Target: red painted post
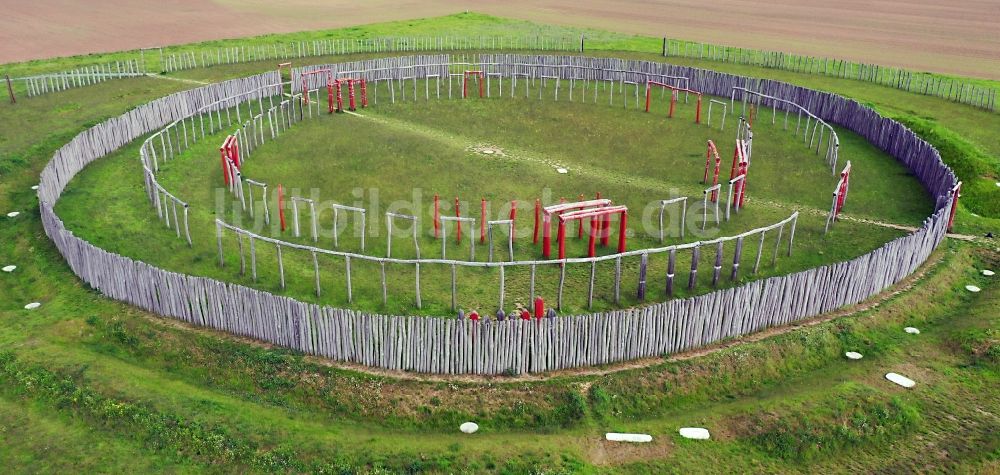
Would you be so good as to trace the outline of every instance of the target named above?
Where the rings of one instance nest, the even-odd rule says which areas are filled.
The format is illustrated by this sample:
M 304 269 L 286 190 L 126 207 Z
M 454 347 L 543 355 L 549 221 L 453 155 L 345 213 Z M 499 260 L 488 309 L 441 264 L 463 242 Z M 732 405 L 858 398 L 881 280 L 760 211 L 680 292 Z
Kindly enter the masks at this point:
M 463 86 L 462 97 L 463 99 L 467 97 L 467 91 L 468 73 L 464 73 L 466 74 L 463 74 Z
M 837 195 L 837 203 L 835 213 L 835 217 L 838 217 L 842 210 L 845 200 L 845 188 L 843 180 L 838 188 Z
M 336 96 L 337 94 L 336 101 L 337 99 L 336 110 L 338 112 L 343 112 L 342 84 L 341 80 L 336 80 Z
M 543 236 L 542 240 L 542 244 L 543 258 L 549 258 L 551 254 L 551 240 L 550 233 L 551 215 L 547 213 L 543 215 L 542 230 Z
M 361 89 L 362 108 L 366 108 L 368 104 L 366 85 L 366 81 L 365 79 L 361 79 L 360 81 Z
M 541 209 L 540 200 L 536 198 L 535 203 L 534 219 L 533 238 L 533 244 L 538 244 L 538 235 L 540 220 Z
M 709 140 L 709 144 L 706 149 L 706 160 L 703 178 L 703 184 L 707 184 L 708 175 L 709 175 L 711 151 L 711 140 Z
M 953 199 L 951 208 L 949 216 L 949 220 L 947 229 L 948 233 L 952 231 L 955 215 L 957 210 L 958 200 L 960 196 L 960 192 L 962 184 L 962 182 L 958 182 L 953 189 Z
M 646 87 L 645 108 L 645 112 L 649 112 L 650 111 L 651 99 L 651 89 L 649 81 L 647 81 Z
M 440 227 L 440 212 L 439 195 L 435 193 L 433 204 L 433 219 L 434 237 L 439 239 Z
M 731 167 L 730 180 L 736 177 L 737 173 L 737 168 L 740 162 L 740 141 L 737 139 L 736 146 L 734 149 L 734 153 Z
M 590 222 L 590 234 L 588 244 L 588 257 L 596 257 L 596 247 L 597 221 L 597 217 L 591 217 Z
M 461 242 L 461 234 L 462 230 L 461 221 L 456 221 L 456 242 L 459 243 Z M 456 195 L 455 200 L 455 216 L 460 217 L 459 199 Z
M 277 189 L 278 197 L 278 205 L 280 225 L 281 230 L 283 233 L 286 229 L 286 226 L 284 200 L 284 196 L 283 189 L 281 184 L 279 184 Z
M 511 207 L 509 215 L 509 219 L 513 222 L 516 218 L 517 208 L 517 202 L 518 201 L 514 200 L 511 203 Z
M 583 236 L 583 220 L 581 219 L 582 220 L 578 220 L 578 239 L 581 239 Z M 579 201 L 583 201 L 584 199 L 584 195 L 580 193 L 579 197 Z
M 226 162 L 227 155 L 226 152 L 225 142 L 220 148 L 220 154 L 221 166 L 224 178 L 225 185 L 230 185 L 228 166 Z
M 481 72 L 479 72 L 478 75 L 479 90 L 479 94 L 480 98 L 484 98 L 484 74 Z
M 745 199 L 745 192 L 747 184 L 747 165 L 745 162 L 741 164 L 741 175 L 743 176 L 743 180 L 741 180 L 739 188 L 739 204 L 738 208 L 741 209 L 744 207 Z
M 559 218 L 557 239 L 558 241 L 558 259 L 565 259 L 565 246 L 566 224 L 564 220 L 560 219 Z
M 481 211 L 480 234 L 480 242 L 481 244 L 485 242 L 486 234 L 486 202 L 485 198 L 481 198 Z
M 349 111 L 356 111 L 355 95 L 354 80 L 349 78 L 348 82 L 349 102 Z
M 328 80 L 327 88 L 328 90 L 328 111 L 331 115 L 335 111 L 334 106 L 334 100 L 333 83 Z
M 304 73 L 302 76 L 302 82 L 303 100 L 305 105 L 309 105 L 309 96 L 306 77 Z
M 544 317 L 545 313 L 545 306 L 544 301 L 542 297 L 536 297 L 534 303 L 534 310 L 535 318 L 540 319 Z
M 668 118 L 673 118 L 674 114 L 675 106 L 677 99 L 677 91 L 672 89 L 671 99 L 669 111 Z
M 230 136 L 229 149 L 229 155 L 238 171 L 242 168 L 240 160 L 238 140 L 236 136 Z
M 695 124 L 700 124 L 701 107 L 702 103 L 702 95 L 698 93 L 697 97 L 696 114 Z
M 840 173 L 842 180 L 840 186 L 838 190 L 838 195 L 837 206 L 836 210 L 835 217 L 839 215 L 843 207 L 846 200 L 846 195 L 848 190 L 849 176 L 850 176 L 849 171 Z
M 601 216 L 601 232 L 600 241 L 602 247 L 607 247 L 609 242 L 610 228 L 610 215 L 605 214 Z
M 617 253 L 621 253 L 625 252 L 626 246 L 627 232 L 627 212 L 624 211 L 620 213 L 619 237 Z

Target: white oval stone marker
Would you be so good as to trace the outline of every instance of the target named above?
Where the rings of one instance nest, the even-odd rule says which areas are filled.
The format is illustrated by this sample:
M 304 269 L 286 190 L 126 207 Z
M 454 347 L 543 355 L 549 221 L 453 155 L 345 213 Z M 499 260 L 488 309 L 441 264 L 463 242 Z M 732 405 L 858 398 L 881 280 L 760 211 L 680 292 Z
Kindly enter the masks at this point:
M 38 190 L 39 186 L 37 185 L 35 185 L 31 187 L 31 190 Z
M 894 383 L 906 388 L 911 388 L 915 386 L 915 382 L 908 378 L 899 374 L 890 372 L 885 375 L 886 379 Z
M 993 276 L 995 275 L 994 271 L 988 269 L 985 269 L 981 271 L 984 276 Z
M 16 266 L 14 265 L 10 265 L 3 267 L 2 270 L 9 273 L 14 271 L 16 268 Z
M 33 302 L 24 306 L 24 308 L 30 310 L 38 308 L 41 304 L 38 302 Z
M 863 354 L 856 352 L 850 351 L 845 353 L 845 355 L 848 359 L 855 360 L 859 360 L 863 358 Z
M 629 442 L 644 443 L 652 441 L 652 436 L 647 434 L 627 433 L 606 433 L 606 440 L 620 442 Z
M 12 212 L 9 212 L 6 217 L 13 218 L 19 215 L 20 213 L 16 211 Z
M 689 427 L 685 428 L 681 428 L 679 432 L 681 436 L 689 439 L 702 440 L 707 440 L 710 438 L 710 434 L 708 430 L 703 428 L 696 428 Z
M 978 286 L 972 285 L 968 285 L 964 287 L 969 291 L 975 293 L 980 292 L 981 290 Z
M 906 327 L 905 326 L 904 331 L 909 334 L 920 334 L 920 330 L 916 328 L 912 327 Z
M 466 422 L 460 425 L 460 431 L 467 434 L 471 434 L 476 432 L 479 428 L 478 424 L 471 422 Z
M 564 174 L 568 173 L 568 170 L 565 168 L 557 168 L 557 172 L 560 174 Z

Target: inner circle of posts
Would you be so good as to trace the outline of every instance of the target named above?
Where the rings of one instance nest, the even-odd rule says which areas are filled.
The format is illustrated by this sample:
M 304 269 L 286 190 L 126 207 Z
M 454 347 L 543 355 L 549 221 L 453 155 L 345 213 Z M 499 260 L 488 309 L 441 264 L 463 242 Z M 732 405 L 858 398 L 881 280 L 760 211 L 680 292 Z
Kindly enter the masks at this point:
M 677 251 L 691 250 L 692 258 L 687 288 L 695 290 L 699 256 L 703 247 L 715 247 L 716 256 L 711 285 L 719 285 L 723 259 L 723 242 L 736 242 L 729 278 L 737 280 L 744 238 L 758 235 L 760 241 L 752 272 L 759 270 L 765 235 L 770 231 L 778 230 L 771 262 L 775 263 L 785 226 L 789 225 L 787 254 L 791 253 L 798 212 L 774 224 L 733 236 L 677 245 L 630 251 L 626 251 L 626 207 L 613 205 L 609 200 L 575 203 L 575 210 L 545 207 L 543 255 L 547 260 L 513 261 L 514 209 L 510 220 L 481 221 L 482 239 L 489 235 L 489 262 L 475 262 L 475 243 L 470 239 L 469 261 L 446 258 L 444 222 L 455 222 L 457 239 L 461 240 L 461 223 L 475 227 L 475 218 L 435 215 L 435 236 L 442 240 L 441 259 L 420 258 L 417 236 L 419 222 L 415 216 L 387 213 L 387 226 L 391 228 L 393 220 L 402 219 L 412 221 L 417 259 L 391 258 L 391 238 L 384 258 L 364 254 L 364 231 L 360 254 L 301 245 L 262 236 L 216 219 L 220 265 L 224 265 L 223 242 L 225 230 L 237 234 L 240 252 L 241 273 L 245 270 L 244 240 L 248 238 L 252 273 L 256 280 L 256 241 L 265 242 L 276 246 L 281 287 L 286 286 L 281 254 L 282 248 L 308 251 L 313 257 L 317 295 L 321 294 L 318 259 L 321 254 L 344 259 L 348 301 L 352 300 L 351 259 L 361 259 L 380 263 L 383 301 L 387 300 L 385 264 L 414 265 L 417 308 L 421 308 L 420 265 L 450 265 L 452 272 L 452 307 L 456 309 L 457 267 L 497 267 L 501 275 L 499 307 L 504 304 L 504 268 L 511 266 L 531 267 L 531 300 L 535 299 L 535 267 L 555 264 L 561 268 L 556 308 L 561 308 L 566 266 L 581 263 L 592 265 L 587 305 L 592 305 L 596 263 L 609 260 L 615 261 L 614 301 L 620 301 L 621 259 L 636 256 L 640 258 L 640 287 L 635 291 L 640 301 L 645 298 L 646 272 L 649 255 L 666 254 L 669 263 L 663 292 L 673 296 Z M 292 88 L 300 81 L 302 89 L 286 99 L 264 92 L 284 89 L 279 83 L 229 96 L 167 126 L 144 142 L 140 150 L 148 194 L 161 217 L 171 226 L 163 202 L 174 206 L 174 226 L 180 236 L 176 205 L 184 210 L 185 235 L 190 245 L 187 217 L 188 205 L 163 189 L 154 177 L 158 167 L 156 140 L 160 142 L 162 160 L 171 158 L 195 141 L 217 131 L 233 124 L 233 111 L 238 127 L 220 147 L 224 180 L 246 209 L 253 215 L 253 187 L 259 188 L 266 196 L 267 183 L 243 178 L 240 169 L 251 152 L 268 138 L 276 138 L 295 123 L 318 111 L 320 87 L 310 88 L 310 78 L 326 79 L 328 112 L 344 112 L 343 85 L 347 85 L 350 111 L 356 109 L 355 85 L 360 86 L 363 108 L 368 106 L 368 82 L 375 83 L 373 103 L 377 103 L 378 83 L 387 83 L 391 101 L 395 101 L 396 83 L 405 101 L 405 80 L 412 80 L 415 98 L 417 78 L 425 80 L 425 98 L 430 98 L 430 79 L 434 79 L 437 98 L 441 96 L 441 76 L 448 77 L 450 98 L 452 76 L 462 76 L 462 97 L 467 97 L 468 81 L 476 80 L 481 98 L 491 96 L 490 80 L 498 79 L 502 97 L 504 74 L 489 70 L 498 64 L 451 62 L 335 72 L 329 67 L 308 71 L 293 70 Z M 565 73 L 567 69 L 588 69 L 583 66 L 516 64 L 508 72 L 510 96 L 514 95 L 520 80 L 527 95 L 533 82 L 538 81 L 539 98 L 550 80 L 554 83 L 554 100 L 558 100 L 561 80 L 568 78 L 570 101 L 577 81 L 584 84 L 582 100 L 586 101 L 587 78 Z M 797 104 L 734 86 L 730 105 L 710 99 L 708 117 L 710 125 L 713 104 L 723 106 L 723 128 L 726 114 L 739 92 L 745 107 L 768 99 L 774 106 L 783 101 L 807 116 L 806 137 L 819 131 L 818 151 L 825 131 L 829 131 L 827 158 L 835 165 L 839 142 L 833 129 Z M 640 85 L 645 84 L 646 108 L 649 112 L 653 88 L 670 90 L 670 117 L 681 93 L 697 95 L 696 122 L 700 123 L 702 93 L 687 86 L 688 78 L 636 72 L 646 80 L 627 81 L 624 77 L 628 71 L 616 71 L 622 75 L 617 84 L 624 95 L 624 84 L 635 85 L 637 108 Z M 748 121 L 741 117 L 725 216 L 743 208 L 752 134 Z M 567 258 L 565 254 L 566 222 L 579 221 L 581 234 L 585 220 L 590 220 L 590 239 L 587 258 Z M 713 186 L 705 190 L 702 229 L 707 225 L 708 200 L 715 203 L 715 222 L 719 223 L 718 194 L 719 155 L 710 141 L 705 173 L 706 183 L 712 158 L 716 158 Z M 600 235 L 602 245 L 608 244 L 610 216 L 619 215 L 619 240 L 616 254 L 596 257 L 595 240 Z M 493 229 L 497 226 L 508 227 L 508 262 L 494 262 Z M 314 201 L 292 196 L 294 233 L 300 235 L 298 204 L 307 204 L 310 210 L 312 240 L 318 242 Z M 678 204 L 682 210 L 681 238 L 684 230 L 687 196 L 660 201 L 660 238 L 663 242 L 663 214 L 667 205 Z M 549 260 L 551 215 L 557 216 L 559 250 L 558 259 Z M 359 218 L 361 230 L 365 229 L 365 209 L 334 204 L 335 228 L 339 211 L 351 212 Z M 404 75 L 403 70 L 423 68 L 423 75 Z M 262 212 L 266 223 L 271 219 L 265 199 Z M 534 69 L 559 69 L 559 74 L 545 74 Z M 538 226 L 537 211 L 534 240 L 537 244 Z M 846 187 L 837 186 L 841 196 L 846 196 Z M 389 71 L 388 77 L 368 77 Z M 241 110 L 245 104 L 247 117 L 244 121 Z M 837 213 L 844 204 L 835 200 Z M 462 67 L 460 74 L 449 72 Z M 463 69 L 471 65 L 481 69 Z M 335 248 L 338 233 L 334 230 Z

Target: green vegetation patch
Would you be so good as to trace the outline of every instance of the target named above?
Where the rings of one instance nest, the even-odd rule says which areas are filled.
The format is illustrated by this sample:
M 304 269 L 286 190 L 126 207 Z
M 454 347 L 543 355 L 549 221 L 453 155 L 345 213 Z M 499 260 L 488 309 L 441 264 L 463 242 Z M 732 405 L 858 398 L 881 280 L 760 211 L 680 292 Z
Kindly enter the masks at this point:
M 800 462 L 806 462 L 818 458 L 827 457 L 863 444 L 876 444 L 881 441 L 914 430 L 920 424 L 920 414 L 917 408 L 899 398 L 892 397 L 865 385 L 847 384 L 832 389 L 821 400 L 805 403 L 795 408 L 776 412 L 759 412 L 746 418 L 746 437 L 757 447 L 765 452 L 782 459 Z

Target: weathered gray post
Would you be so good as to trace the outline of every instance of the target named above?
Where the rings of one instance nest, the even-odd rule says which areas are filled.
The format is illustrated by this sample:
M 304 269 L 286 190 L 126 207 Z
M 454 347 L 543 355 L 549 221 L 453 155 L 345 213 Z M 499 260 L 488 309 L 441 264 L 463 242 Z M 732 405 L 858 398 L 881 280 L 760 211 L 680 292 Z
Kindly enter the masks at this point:
M 717 287 L 721 272 L 722 265 L 723 251 L 723 243 L 721 240 L 716 243 L 716 251 L 715 262 L 713 268 L 712 286 Z
M 277 257 L 279 272 L 281 289 L 285 290 L 285 282 L 283 262 L 282 256 L 281 245 L 276 243 Z
M 315 278 L 315 282 L 316 294 L 318 298 L 321 294 L 320 273 L 317 254 L 316 251 L 311 251 L 314 266 Z
M 701 242 L 695 244 L 692 253 L 692 260 L 690 272 L 689 274 L 688 289 L 692 291 L 696 288 L 697 278 L 697 271 L 698 265 L 700 258 L 700 250 Z

